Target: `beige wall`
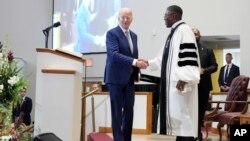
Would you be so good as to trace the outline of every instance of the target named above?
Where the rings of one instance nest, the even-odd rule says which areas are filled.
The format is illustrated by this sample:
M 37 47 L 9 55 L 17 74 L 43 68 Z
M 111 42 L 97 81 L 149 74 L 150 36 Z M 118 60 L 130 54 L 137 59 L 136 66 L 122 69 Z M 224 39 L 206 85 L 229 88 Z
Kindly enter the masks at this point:
M 166 28 L 163 19 L 166 8 L 171 4 L 176 4 L 182 7 L 184 12 L 183 17 L 184 21 L 192 27 L 196 27 L 199 28 L 203 36 L 216 35 L 242 35 L 241 30 L 242 16 L 240 16 L 246 14 L 242 12 L 242 6 L 241 1 L 229 0 L 208 0 L 210 1 L 192 0 L 187 1 L 179 0 L 171 0 L 161 1 L 149 0 L 145 1 L 139 0 L 131 1 L 130 3 L 133 10 L 134 19 L 131 28 L 138 34 L 139 56 L 143 58 L 150 59 L 154 58 L 158 54 L 160 50 L 164 45 L 167 36 L 170 30 Z M 103 69 L 99 68 L 105 65 L 105 55 L 89 55 L 84 57 L 94 58 L 92 56 L 96 57 L 95 66 L 89 69 L 90 71 L 90 77 L 94 78 L 95 76 L 100 77 L 95 79 L 102 80 L 103 74 Z M 153 75 L 160 76 L 160 71 L 142 70 L 142 73 Z M 243 1 L 244 5 L 250 5 L 250 1 Z M 248 22 L 246 16 L 244 16 L 247 24 Z
M 213 49 L 215 55 L 216 61 L 218 65 L 218 67 L 217 72 L 216 72 L 212 74 L 212 78 L 213 90 L 210 92 L 220 92 L 219 83 L 218 85 L 218 80 L 220 69 L 223 65 L 223 58 L 224 60 L 223 53 L 223 49 Z
M 250 17 L 249 15 L 250 11 L 249 7 L 250 3 L 250 1 L 246 0 L 242 0 L 240 4 L 241 4 L 241 10 L 240 8 L 241 14 L 238 16 L 240 16 L 240 20 L 239 25 L 241 27 L 240 38 L 241 57 L 241 70 L 240 68 L 241 74 L 243 74 L 249 76 L 250 76 L 250 67 L 249 63 L 250 57 L 250 35 L 249 37 L 250 31 L 249 25 L 250 21 Z M 249 86 L 250 88 L 250 83 Z
M 1 0 L 0 3 L 0 41 L 4 40 L 6 34 L 8 34 L 9 38 L 10 47 L 14 53 L 14 56 L 22 58 L 27 63 L 24 74 L 28 76 L 29 84 L 28 90 L 28 94 L 33 100 L 33 107 L 35 102 L 36 78 L 36 47 L 44 47 L 45 41 L 44 36 L 41 30 L 52 24 L 52 0 L 23 0 L 19 1 L 13 0 Z M 33 117 L 34 114 L 32 114 L 32 119 Z M 32 112 L 34 112 L 34 107 Z M 51 39 L 48 41 L 51 42 Z

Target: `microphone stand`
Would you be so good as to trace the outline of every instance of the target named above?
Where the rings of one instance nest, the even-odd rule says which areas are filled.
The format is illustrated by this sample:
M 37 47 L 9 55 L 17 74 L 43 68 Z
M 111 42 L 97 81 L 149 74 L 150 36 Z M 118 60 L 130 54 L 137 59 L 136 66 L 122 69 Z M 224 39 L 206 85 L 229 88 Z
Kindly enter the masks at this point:
M 44 36 L 45 34 L 45 48 L 48 48 L 48 41 L 49 33 L 49 29 L 45 29 L 44 31 L 43 29 Z

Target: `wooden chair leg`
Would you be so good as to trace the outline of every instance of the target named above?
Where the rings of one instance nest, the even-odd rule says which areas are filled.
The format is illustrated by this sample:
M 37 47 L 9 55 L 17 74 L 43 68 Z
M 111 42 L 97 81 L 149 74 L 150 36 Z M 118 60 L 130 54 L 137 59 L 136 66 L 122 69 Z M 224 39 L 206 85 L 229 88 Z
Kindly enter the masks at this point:
M 230 125 L 227 125 L 227 138 L 230 138 Z
M 217 129 L 219 133 L 219 141 L 223 140 L 222 139 L 222 135 L 221 128 L 225 125 L 219 122 L 217 126 Z

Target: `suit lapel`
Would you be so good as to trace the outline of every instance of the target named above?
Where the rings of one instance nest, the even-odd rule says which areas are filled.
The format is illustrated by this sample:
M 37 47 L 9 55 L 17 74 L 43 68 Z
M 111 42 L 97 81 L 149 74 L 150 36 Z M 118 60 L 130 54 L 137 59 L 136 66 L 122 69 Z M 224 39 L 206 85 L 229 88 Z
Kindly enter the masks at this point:
M 138 53 L 137 45 L 136 41 L 137 43 L 135 35 L 130 31 L 130 35 L 132 40 L 133 46 L 133 56 L 135 57 L 139 56 L 137 55 Z
M 234 70 L 234 65 L 233 63 L 229 71 L 228 76 L 229 78 L 231 76 Z
M 118 33 L 120 34 L 120 38 L 121 36 L 123 41 L 124 39 L 124 42 L 127 44 L 123 46 L 126 46 L 126 48 L 131 55 L 133 55 L 130 49 L 128 40 L 127 39 L 127 38 L 124 33 L 122 29 L 118 26 L 117 27 Z M 131 31 L 129 33 L 131 37 L 133 45 L 134 47 L 134 40 L 132 36 Z

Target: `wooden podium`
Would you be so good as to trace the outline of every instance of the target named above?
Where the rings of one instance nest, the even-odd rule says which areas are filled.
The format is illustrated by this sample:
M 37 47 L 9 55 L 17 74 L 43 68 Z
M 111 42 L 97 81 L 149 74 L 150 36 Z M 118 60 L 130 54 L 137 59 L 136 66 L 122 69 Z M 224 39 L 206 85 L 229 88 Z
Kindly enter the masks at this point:
M 82 76 L 84 65 L 84 60 L 80 57 L 76 55 L 44 48 L 37 48 L 37 55 L 36 94 L 35 103 L 34 134 L 35 136 L 42 133 L 52 132 L 64 141 L 80 141 L 81 119 L 82 107 L 81 103 L 82 91 Z

